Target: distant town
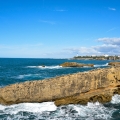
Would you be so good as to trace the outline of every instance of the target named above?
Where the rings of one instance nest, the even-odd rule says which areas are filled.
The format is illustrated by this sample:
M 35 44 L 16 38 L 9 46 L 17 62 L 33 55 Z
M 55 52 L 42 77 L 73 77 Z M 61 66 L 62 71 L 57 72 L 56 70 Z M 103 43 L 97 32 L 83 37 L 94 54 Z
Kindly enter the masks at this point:
M 120 60 L 120 56 L 114 55 L 116 56 L 103 55 L 99 56 L 95 55 L 87 56 L 88 55 L 84 56 L 78 56 L 78 55 L 74 57 L 71 59 L 76 59 L 81 60 L 79 59 L 92 60 Z

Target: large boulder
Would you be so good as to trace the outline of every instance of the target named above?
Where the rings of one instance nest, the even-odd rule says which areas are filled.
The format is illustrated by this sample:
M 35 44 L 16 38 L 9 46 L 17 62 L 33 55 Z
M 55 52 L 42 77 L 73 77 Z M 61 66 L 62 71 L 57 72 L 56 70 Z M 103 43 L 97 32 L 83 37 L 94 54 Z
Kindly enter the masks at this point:
M 25 102 L 37 102 L 54 101 L 57 106 L 67 104 L 73 103 L 76 104 L 85 104 L 90 101 L 94 102 L 98 101 L 102 103 L 110 101 L 112 96 L 115 94 L 120 94 L 120 67 L 111 67 L 113 68 L 108 68 L 92 70 L 88 72 L 81 72 L 53 78 L 45 80 L 34 81 L 30 81 L 22 83 L 10 85 L 2 88 L 0 88 L 0 103 L 3 104 L 7 105 Z
M 108 65 L 115 66 L 120 66 L 120 62 L 109 62 Z
M 73 62 L 66 62 L 62 64 L 60 64 L 60 66 L 65 67 L 85 67 L 83 66 L 93 67 L 95 65 L 93 64 L 84 64 Z

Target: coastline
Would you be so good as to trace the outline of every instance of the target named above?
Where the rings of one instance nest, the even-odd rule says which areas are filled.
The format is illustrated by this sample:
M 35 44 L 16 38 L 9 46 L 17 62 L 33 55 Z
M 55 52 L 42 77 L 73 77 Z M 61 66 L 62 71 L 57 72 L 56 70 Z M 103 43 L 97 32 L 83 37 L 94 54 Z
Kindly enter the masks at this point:
M 10 85 L 2 88 L 0 88 L 1 93 L 0 96 L 0 103 L 2 104 L 9 105 L 18 103 L 29 102 L 39 102 L 54 101 L 57 106 L 67 104 L 73 103 L 74 104 L 87 104 L 87 102 L 94 102 L 98 101 L 101 103 L 109 102 L 114 94 L 119 94 L 120 92 L 120 68 L 119 66 L 117 67 L 112 67 L 100 69 L 93 70 L 86 72 L 82 72 L 66 75 L 48 79 L 41 81 L 29 81 L 22 83 Z

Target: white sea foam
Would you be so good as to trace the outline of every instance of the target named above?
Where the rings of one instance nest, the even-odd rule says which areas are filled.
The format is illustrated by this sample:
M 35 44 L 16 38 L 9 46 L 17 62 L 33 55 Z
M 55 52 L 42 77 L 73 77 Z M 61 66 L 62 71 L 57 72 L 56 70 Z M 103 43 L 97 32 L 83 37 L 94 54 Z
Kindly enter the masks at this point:
M 0 105 L 0 110 L 4 111 L 6 114 L 17 114 L 18 112 L 23 111 L 35 113 L 41 113 L 45 111 L 54 111 L 58 108 L 54 105 L 54 102 L 45 102 L 41 103 L 24 103 L 16 104 L 8 106 Z
M 42 75 L 38 74 L 22 74 L 24 75 L 20 75 L 15 78 L 20 79 L 31 77 L 40 77 Z
M 56 66 L 46 66 L 43 68 L 50 69 L 59 69 L 63 67 L 58 65 Z
M 104 120 L 102 119 L 106 120 L 110 119 L 112 115 L 112 113 L 116 110 L 114 109 L 110 109 L 105 107 L 101 104 L 98 102 L 94 103 L 89 103 L 85 106 L 81 105 L 68 105 L 66 109 L 63 111 L 62 106 L 60 112 L 61 116 L 68 116 L 68 118 L 71 117 L 69 118 L 73 117 L 80 118 L 85 118 L 85 120 L 93 120 L 97 119 Z M 64 114 L 67 113 L 66 115 Z
M 26 75 L 20 75 L 16 78 L 19 79 L 23 79 L 24 77 L 28 77 L 32 75 L 30 74 Z
M 58 65 L 54 66 L 27 66 L 27 68 L 33 68 L 46 69 L 59 69 L 63 67 L 61 66 Z
M 120 103 L 120 95 L 117 94 L 113 96 L 111 102 L 112 104 L 116 104 Z
M 34 117 L 33 119 L 36 120 L 40 119 L 47 120 L 51 120 L 49 119 L 56 120 L 76 120 L 77 118 L 81 120 L 109 120 L 112 118 L 112 114 L 116 111 L 116 109 L 112 107 L 106 107 L 102 104 L 98 102 L 94 103 L 87 102 L 89 103 L 86 105 L 73 105 L 75 104 L 66 105 L 58 107 L 57 108 L 54 104 L 54 102 L 44 102 L 42 103 L 24 103 L 16 104 L 8 106 L 0 105 L 0 115 L 4 116 L 5 120 L 7 117 L 7 120 L 20 119 L 24 119 L 29 120 L 29 118 Z M 114 104 L 120 103 L 120 95 L 114 95 L 112 98 L 111 103 Z
M 39 118 L 39 119 L 50 120 L 50 119 L 55 120 L 76 120 L 76 118 L 79 118 L 81 120 L 97 120 L 95 119 L 104 120 L 109 120 L 111 118 L 112 114 L 115 110 L 114 108 L 111 109 L 103 106 L 103 105 L 98 102 L 94 103 L 89 103 L 86 105 L 73 105 L 73 104 L 61 106 L 60 107 L 56 107 L 53 102 L 44 102 L 42 103 L 24 103 L 18 104 L 7 106 L 0 105 L 0 111 L 2 111 L 1 115 L 2 114 L 8 114 L 8 116 L 4 116 L 8 119 L 11 120 L 14 118 L 15 119 L 27 119 L 27 120 L 32 116 L 34 116 L 36 120 Z M 26 112 L 27 115 L 23 115 L 24 113 L 22 112 Z
M 105 67 L 103 66 L 108 66 L 108 63 L 104 64 L 98 65 L 97 64 L 93 66 L 96 67 L 103 67 L 101 66 Z

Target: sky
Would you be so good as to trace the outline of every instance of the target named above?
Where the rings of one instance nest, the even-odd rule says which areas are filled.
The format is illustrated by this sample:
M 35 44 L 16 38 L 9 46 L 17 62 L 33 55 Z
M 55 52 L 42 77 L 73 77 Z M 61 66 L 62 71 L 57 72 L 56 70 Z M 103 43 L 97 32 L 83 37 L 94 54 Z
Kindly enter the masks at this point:
M 83 56 L 88 55 L 120 55 L 120 0 L 0 0 L 0 57 L 21 58 L 71 58 L 77 55 Z

